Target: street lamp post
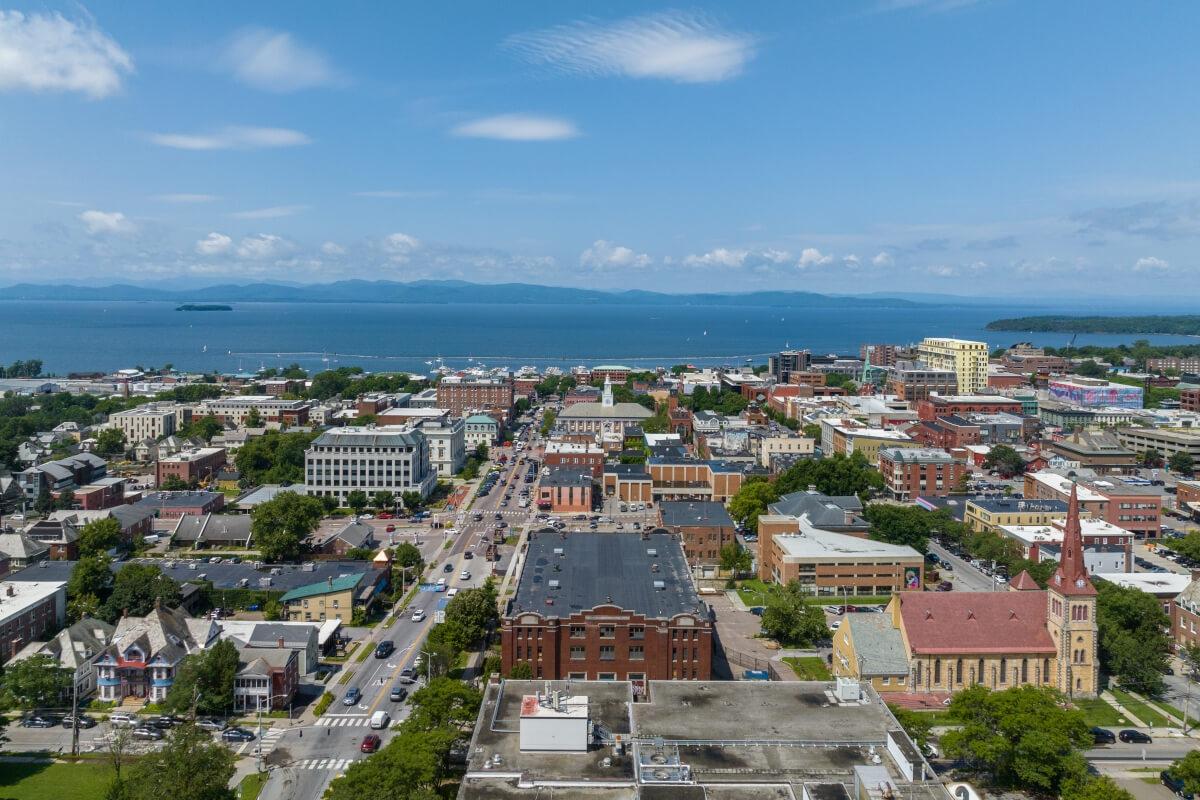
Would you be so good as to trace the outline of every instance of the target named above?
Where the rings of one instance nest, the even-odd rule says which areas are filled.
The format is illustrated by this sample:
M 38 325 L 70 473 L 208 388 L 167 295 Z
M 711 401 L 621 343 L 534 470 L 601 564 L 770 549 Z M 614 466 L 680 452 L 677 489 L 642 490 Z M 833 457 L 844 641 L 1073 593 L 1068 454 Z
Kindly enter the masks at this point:
M 263 752 L 262 737 L 263 733 L 262 722 L 262 714 L 263 698 L 260 694 L 256 700 L 257 722 L 257 742 L 256 746 L 257 756 L 257 772 L 263 772 Z M 266 699 L 268 706 L 277 697 L 286 697 L 287 695 L 271 693 L 269 690 Z M 291 720 L 291 709 L 289 705 L 288 719 Z

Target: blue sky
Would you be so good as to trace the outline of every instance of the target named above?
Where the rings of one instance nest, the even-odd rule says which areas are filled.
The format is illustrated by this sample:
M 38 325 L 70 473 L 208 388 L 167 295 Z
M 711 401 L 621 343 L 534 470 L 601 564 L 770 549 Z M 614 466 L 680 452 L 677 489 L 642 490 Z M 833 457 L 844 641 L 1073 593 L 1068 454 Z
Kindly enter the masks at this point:
M 667 6 L 626 3 L 112 3 L 17 5 L 0 13 L 0 283 L 56 281 L 137 283 L 449 278 L 682 291 L 784 288 L 831 292 L 930 291 L 959 294 L 1169 296 L 1196 289 L 1200 206 L 1198 78 L 1200 7 L 1193 4 L 1025 3 L 1008 0 L 868 0 L 864 2 L 776 2 Z

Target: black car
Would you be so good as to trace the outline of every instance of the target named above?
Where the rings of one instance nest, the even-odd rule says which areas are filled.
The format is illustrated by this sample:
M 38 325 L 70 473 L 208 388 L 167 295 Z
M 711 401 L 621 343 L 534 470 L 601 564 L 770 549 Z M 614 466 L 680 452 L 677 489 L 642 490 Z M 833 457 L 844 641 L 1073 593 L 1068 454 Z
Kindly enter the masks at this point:
M 238 728 L 230 728 L 221 732 L 220 736 L 224 741 L 231 742 L 246 742 L 255 740 L 255 734 L 244 729 Z
M 150 741 L 163 740 L 164 734 L 156 728 L 143 725 L 138 727 L 134 728 L 131 734 L 134 739 Z
M 384 659 L 391 655 L 395 650 L 395 644 L 391 641 L 382 641 L 376 647 L 374 655 L 376 659 Z
M 446 573 L 450 573 L 454 571 L 454 567 L 452 563 L 448 563 L 444 565 L 443 570 Z
M 182 718 L 172 715 L 160 715 L 149 720 L 148 724 L 156 728 L 164 730 L 169 729 L 183 722 Z
M 1194 796 L 1193 794 L 1185 790 L 1185 782 L 1181 779 L 1171 774 L 1169 770 L 1163 770 L 1160 774 L 1161 783 L 1170 791 L 1178 796 L 1187 800 L 1193 800 Z
M 473 552 L 469 550 L 463 552 L 463 557 L 465 560 L 469 560 L 473 559 Z
M 408 697 L 408 689 L 401 685 L 393 686 L 389 694 L 389 700 L 395 702 L 402 702 Z
M 97 726 L 97 720 L 85 715 L 74 716 L 68 715 L 62 720 L 62 727 L 69 729 L 75 727 L 83 729 L 87 729 Z
M 1152 743 L 1152 737 L 1140 731 L 1130 729 L 1126 729 L 1119 732 L 1118 737 L 1121 742 L 1130 743 L 1136 743 L 1147 744 Z
M 1111 731 L 1107 729 L 1099 727 L 1092 727 L 1091 731 L 1093 738 L 1095 744 L 1115 744 L 1117 740 L 1116 735 Z
M 59 719 L 52 716 L 34 714 L 21 720 L 21 727 L 34 728 L 50 728 L 59 725 Z

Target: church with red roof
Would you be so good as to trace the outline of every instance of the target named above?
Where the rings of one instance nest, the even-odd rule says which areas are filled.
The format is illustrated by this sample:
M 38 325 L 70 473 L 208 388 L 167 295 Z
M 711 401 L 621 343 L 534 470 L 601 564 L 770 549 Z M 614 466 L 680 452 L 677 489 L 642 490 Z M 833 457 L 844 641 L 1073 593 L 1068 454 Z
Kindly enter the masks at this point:
M 868 680 L 882 693 L 949 695 L 978 683 L 996 689 L 1025 685 L 1051 686 L 1069 696 L 1092 697 L 1099 692 L 1096 592 L 1085 567 L 1077 494 L 1072 489 L 1059 564 L 1043 590 L 1026 571 L 1013 578 L 1006 592 L 941 592 L 907 591 L 895 594 L 883 615 L 849 614 L 834 638 L 833 674 Z

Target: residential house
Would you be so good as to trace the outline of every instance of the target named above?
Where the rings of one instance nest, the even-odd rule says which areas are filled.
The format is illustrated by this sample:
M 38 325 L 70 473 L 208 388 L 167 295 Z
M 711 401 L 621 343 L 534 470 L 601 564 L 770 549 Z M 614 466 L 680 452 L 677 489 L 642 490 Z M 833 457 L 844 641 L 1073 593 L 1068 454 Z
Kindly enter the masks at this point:
M 215 621 L 190 617 L 184 610 L 167 608 L 160 605 L 151 610 L 145 617 L 123 616 L 118 622 L 108 645 L 96 662 L 97 680 L 100 701 L 120 703 L 127 697 L 143 698 L 151 702 L 160 702 L 166 698 L 180 664 L 186 656 L 200 652 L 214 642 L 221 630 Z
M 335 618 L 346 624 L 351 624 L 356 609 L 368 611 L 373 607 L 379 594 L 386 585 L 386 570 L 370 570 L 363 572 L 346 574 L 296 588 L 284 594 L 281 600 L 290 621 L 317 622 Z
M 289 648 L 267 649 L 245 647 L 238 648 L 239 664 L 234 680 L 234 709 L 247 712 L 288 709 L 294 700 L 299 683 L 299 650 Z
M 36 655 L 47 655 L 55 659 L 60 666 L 72 672 L 74 686 L 79 698 L 86 698 L 97 688 L 95 663 L 107 646 L 116 627 L 102 620 L 86 617 L 59 632 L 48 641 L 33 641 L 26 645 L 12 660 L 17 661 Z

